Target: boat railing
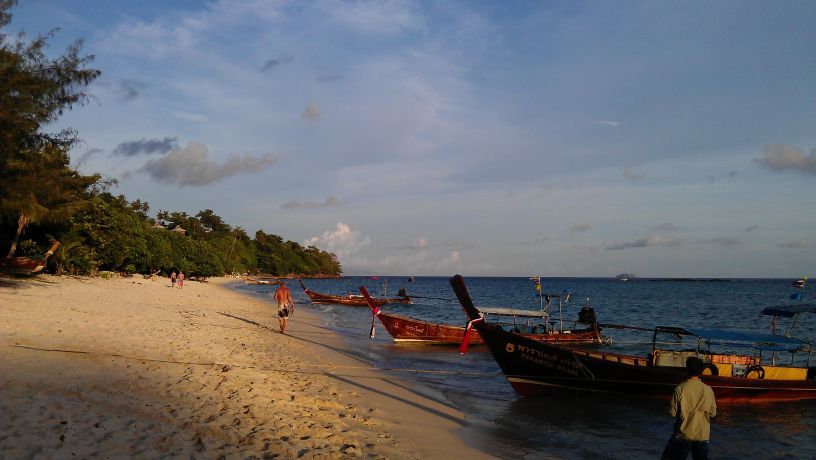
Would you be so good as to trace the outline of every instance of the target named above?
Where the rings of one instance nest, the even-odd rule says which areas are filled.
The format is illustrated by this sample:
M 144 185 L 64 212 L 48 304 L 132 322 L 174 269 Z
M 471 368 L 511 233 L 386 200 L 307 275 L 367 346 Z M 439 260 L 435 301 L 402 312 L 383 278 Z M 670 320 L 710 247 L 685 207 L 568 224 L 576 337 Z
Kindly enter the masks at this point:
M 604 353 L 590 350 L 576 349 L 571 349 L 574 355 L 634 366 L 672 367 L 679 370 L 685 368 L 685 358 L 692 356 L 697 356 L 707 364 L 716 368 L 716 375 L 730 377 L 759 378 L 767 380 L 806 380 L 810 378 L 816 378 L 814 370 L 801 367 L 778 366 L 768 365 L 762 366 L 758 357 L 734 355 L 712 355 L 694 350 L 683 350 L 679 351 L 665 350 L 658 350 L 648 358 L 638 356 L 613 353 Z M 704 373 L 710 375 L 714 372 L 709 369 Z M 679 364 L 681 355 L 683 363 Z
M 604 353 L 588 350 L 573 348 L 569 349 L 576 355 L 585 357 L 635 366 L 651 366 L 649 359 L 639 356 L 614 353 Z
M 685 368 L 685 360 L 689 357 L 698 357 L 707 365 L 703 375 L 715 375 L 729 377 L 755 378 L 769 380 L 808 380 L 808 367 L 778 365 L 773 362 L 763 364 L 761 356 L 740 355 L 734 354 L 718 354 L 710 353 L 705 350 L 667 350 L 655 349 L 652 354 L 652 365 L 656 367 L 670 367 L 680 369 Z

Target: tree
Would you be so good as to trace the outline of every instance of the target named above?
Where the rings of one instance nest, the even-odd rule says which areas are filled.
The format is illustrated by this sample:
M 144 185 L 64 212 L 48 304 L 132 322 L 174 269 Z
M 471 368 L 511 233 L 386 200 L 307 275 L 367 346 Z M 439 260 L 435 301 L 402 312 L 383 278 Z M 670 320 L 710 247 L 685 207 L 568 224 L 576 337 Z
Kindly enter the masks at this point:
M 69 158 L 63 147 L 55 145 L 47 145 L 35 152 L 30 152 L 26 159 L 16 158 L 6 162 L 0 174 L 0 181 L 3 185 L 0 195 L 0 208 L 6 217 L 17 216 L 17 229 L 9 249 L 7 257 L 13 257 L 22 231 L 31 223 L 39 223 L 44 221 L 63 222 L 67 220 L 81 203 L 84 191 L 99 180 L 99 176 L 84 176 L 68 167 Z
M 0 137 L 0 209 L 3 217 L 17 221 L 17 230 L 7 256 L 13 256 L 21 234 L 29 224 L 50 220 L 62 220 L 70 213 L 82 191 L 99 180 L 99 176 L 83 176 L 69 167 L 68 150 L 80 140 L 70 127 L 51 134 L 42 130 L 46 124 L 56 121 L 65 111 L 88 100 L 85 89 L 101 72 L 85 67 L 93 60 L 93 56 L 80 56 L 81 40 L 74 42 L 64 54 L 52 60 L 43 52 L 56 30 L 44 36 L 39 36 L 30 42 L 25 42 L 23 33 L 11 42 L 5 34 L 0 34 Z M 0 0 L 0 26 L 7 25 L 11 19 L 10 8 L 16 4 L 16 0 Z
M 211 209 L 206 209 L 201 211 L 195 216 L 199 221 L 207 233 L 218 234 L 228 233 L 231 231 L 231 227 L 224 222 L 220 216 L 216 215 Z
M 63 55 L 51 60 L 44 53 L 49 41 L 59 29 L 55 29 L 45 35 L 41 35 L 26 43 L 24 34 L 20 34 L 15 41 L 9 40 L 6 34 L 0 34 L 0 108 L 0 146 L 5 154 L 19 154 L 38 149 L 47 144 L 70 147 L 78 141 L 76 132 L 69 128 L 53 133 L 41 131 L 42 126 L 55 121 L 67 110 L 78 104 L 84 104 L 90 97 L 83 90 L 100 75 L 100 71 L 86 68 L 94 59 L 93 55 L 79 56 L 83 42 L 81 39 L 74 42 Z M 11 20 L 10 8 L 16 4 L 16 0 L 0 0 L 0 27 L 7 25 Z
M 146 234 L 150 229 L 150 225 L 123 195 L 116 196 L 106 192 L 93 195 L 79 211 L 72 217 L 73 229 L 82 236 L 86 244 L 94 249 L 95 254 L 99 257 L 99 267 L 113 271 L 146 271 L 149 250 Z M 133 270 L 128 269 L 128 265 L 133 265 Z

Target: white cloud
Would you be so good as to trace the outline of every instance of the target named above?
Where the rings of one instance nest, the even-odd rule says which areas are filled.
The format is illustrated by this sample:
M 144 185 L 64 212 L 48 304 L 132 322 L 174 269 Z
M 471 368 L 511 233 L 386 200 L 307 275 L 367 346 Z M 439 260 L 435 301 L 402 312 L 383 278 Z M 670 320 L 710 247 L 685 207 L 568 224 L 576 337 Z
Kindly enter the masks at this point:
M 149 160 L 139 171 L 148 173 L 155 181 L 166 184 L 184 186 L 202 186 L 217 182 L 229 176 L 246 173 L 257 172 L 274 164 L 277 160 L 275 156 L 268 154 L 257 157 L 248 154 L 240 155 L 232 155 L 223 163 L 219 163 L 209 158 L 208 146 L 191 141 L 186 147 L 173 149 L 160 159 Z
M 310 238 L 304 242 L 304 246 L 315 246 L 335 254 L 341 259 L 343 259 L 357 253 L 361 248 L 370 244 L 370 237 L 363 235 L 360 231 L 352 230 L 346 223 L 338 222 L 334 230 L 326 230 L 321 235 Z
M 421 27 L 422 23 L 419 16 L 412 11 L 410 2 L 399 0 L 382 1 L 376 0 L 367 0 L 352 2 L 329 0 L 322 2 L 322 6 L 325 11 L 329 11 L 336 22 L 358 32 L 395 34 L 407 30 L 413 30 Z
M 616 127 L 620 126 L 620 123 L 616 121 L 602 120 L 596 121 L 597 126 L 598 125 L 616 128 Z
M 372 273 L 385 272 L 397 274 L 412 274 L 416 273 L 431 274 L 448 274 L 461 269 L 462 255 L 459 249 L 446 254 L 436 254 L 429 250 L 423 250 L 412 254 L 392 254 L 376 259 L 359 256 L 352 257 L 344 262 L 344 267 L 350 271 L 360 273 Z
M 455 250 L 451 252 L 449 257 L 441 262 L 441 265 L 445 266 L 450 265 L 454 265 L 458 264 L 461 260 L 461 255 L 460 251 L 456 250 Z
M 165 15 L 152 22 L 138 20 L 131 18 L 121 22 L 106 34 L 100 42 L 102 49 L 113 53 L 155 60 L 183 53 L 205 52 L 201 46 L 202 42 L 206 42 L 215 31 L 228 29 L 232 27 L 258 23 L 272 25 L 281 18 L 280 10 L 284 4 L 266 0 L 222 0 L 211 4 L 205 9 L 191 13 Z
M 755 159 L 754 161 L 769 169 L 776 171 L 790 170 L 807 174 L 816 175 L 816 149 L 811 149 L 810 153 L 806 154 L 803 150 L 797 147 L 788 145 L 766 145 L 763 151 L 763 158 Z

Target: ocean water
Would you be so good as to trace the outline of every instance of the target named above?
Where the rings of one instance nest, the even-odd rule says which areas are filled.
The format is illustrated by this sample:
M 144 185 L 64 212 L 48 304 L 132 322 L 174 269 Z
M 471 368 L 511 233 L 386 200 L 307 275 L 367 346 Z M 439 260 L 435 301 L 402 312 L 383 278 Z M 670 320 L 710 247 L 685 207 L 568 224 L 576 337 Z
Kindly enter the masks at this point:
M 469 444 L 500 458 L 556 459 L 591 458 L 659 458 L 673 424 L 666 403 L 605 395 L 559 393 L 534 399 L 516 395 L 486 348 L 472 346 L 464 357 L 453 347 L 395 343 L 377 320 L 375 338 L 369 338 L 371 312 L 368 308 L 312 304 L 300 306 L 315 311 L 327 326 L 342 336 L 355 356 L 367 363 L 412 383 L 414 391 L 456 407 L 467 415 L 468 424 L 460 432 Z M 623 282 L 612 279 L 562 278 L 541 278 L 544 293 L 570 292 L 572 299 L 562 307 L 564 322 L 570 326 L 588 297 L 601 322 L 647 327 L 666 326 L 746 329 L 769 333 L 770 319 L 759 314 L 764 307 L 798 302 L 787 300 L 790 293 L 801 292 L 805 303 L 816 303 L 816 290 L 811 286 L 799 291 L 790 286 L 791 280 L 634 280 Z M 712 427 L 711 457 L 721 459 L 816 459 L 816 402 L 794 402 L 782 404 L 720 405 Z M 445 277 L 416 277 L 413 283 L 405 277 L 381 277 L 376 281 L 357 276 L 340 279 L 304 280 L 311 290 L 335 294 L 358 293 L 358 286 L 365 285 L 373 295 L 383 295 L 384 281 L 388 280 L 388 295 L 394 295 L 401 286 L 411 295 L 445 299 L 416 299 L 413 305 L 386 305 L 385 310 L 427 320 L 465 326 L 465 317 Z M 530 279 L 473 277 L 465 280 L 476 306 L 485 306 L 539 309 L 539 302 Z M 635 354 L 651 347 L 651 333 L 606 328 L 603 333 L 612 339 L 610 349 Z M 802 316 L 793 331 L 793 336 L 816 342 L 816 315 Z M 241 285 L 236 288 L 270 299 L 275 286 Z M 309 304 L 296 282 L 289 284 L 299 304 Z M 786 319 L 777 324 L 784 328 L 790 324 Z M 557 304 L 553 315 L 558 318 Z

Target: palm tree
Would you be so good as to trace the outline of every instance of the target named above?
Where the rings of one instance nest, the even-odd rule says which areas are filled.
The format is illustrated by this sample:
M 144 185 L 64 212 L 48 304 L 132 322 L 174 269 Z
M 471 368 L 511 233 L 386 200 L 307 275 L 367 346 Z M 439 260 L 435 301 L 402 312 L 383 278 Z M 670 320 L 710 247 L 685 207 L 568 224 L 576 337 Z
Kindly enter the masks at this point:
M 17 230 L 9 250 L 7 257 L 13 257 L 21 235 L 29 224 L 48 222 L 65 222 L 85 199 L 85 191 L 99 180 L 99 176 L 84 176 L 68 167 L 68 156 L 64 149 L 58 146 L 50 145 L 30 154 L 5 162 L 6 169 L 3 174 L 4 188 L 0 194 L 0 210 L 17 218 Z
M 71 253 L 76 248 L 81 247 L 81 241 L 75 240 L 62 245 L 56 253 L 54 257 L 57 265 L 57 274 L 60 275 L 69 268 L 72 263 L 72 257 Z

